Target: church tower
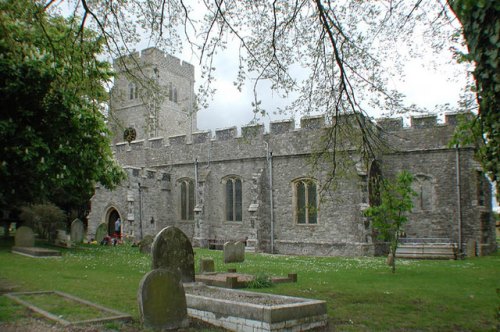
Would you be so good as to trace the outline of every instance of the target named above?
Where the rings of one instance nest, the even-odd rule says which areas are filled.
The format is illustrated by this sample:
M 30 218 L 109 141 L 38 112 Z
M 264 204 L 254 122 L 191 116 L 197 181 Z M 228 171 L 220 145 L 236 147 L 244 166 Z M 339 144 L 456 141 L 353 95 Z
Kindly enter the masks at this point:
M 194 66 L 182 61 L 155 48 L 149 48 L 139 52 L 119 58 L 114 61 L 114 67 L 116 74 L 114 86 L 111 92 L 109 122 L 113 137 L 113 143 L 146 139 L 158 137 L 167 137 L 179 135 L 189 135 L 196 130 L 196 118 L 194 84 Z

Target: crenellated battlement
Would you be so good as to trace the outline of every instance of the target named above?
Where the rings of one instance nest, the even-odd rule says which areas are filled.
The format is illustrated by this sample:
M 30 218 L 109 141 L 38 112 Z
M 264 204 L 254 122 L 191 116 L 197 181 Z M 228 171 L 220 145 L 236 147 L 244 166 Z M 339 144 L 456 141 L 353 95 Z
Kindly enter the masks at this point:
M 190 138 L 186 135 L 178 135 L 165 138 L 159 137 L 132 141 L 129 145 L 125 142 L 120 142 L 115 145 L 116 152 L 133 151 L 138 151 L 145 148 L 152 149 L 159 149 L 165 146 L 176 146 L 205 144 L 211 142 L 221 142 L 227 143 L 232 141 L 245 140 L 268 140 L 278 139 L 284 135 L 289 135 L 293 133 L 296 137 L 300 137 L 300 134 L 308 135 L 321 134 L 321 130 L 327 128 L 332 125 L 326 122 L 324 114 L 317 116 L 307 116 L 300 119 L 300 127 L 295 129 L 295 121 L 292 119 L 281 120 L 271 122 L 267 133 L 263 124 L 255 124 L 241 127 L 241 135 L 238 135 L 238 129 L 236 126 L 215 130 L 215 134 L 210 130 L 196 132 L 192 134 Z M 411 116 L 410 121 L 410 126 L 404 126 L 403 122 L 403 118 L 381 118 L 376 120 L 376 125 L 386 131 L 415 130 L 433 128 L 440 128 L 452 126 L 456 126 L 460 117 L 465 116 L 473 116 L 469 113 L 450 113 L 445 115 L 445 123 L 439 123 L 436 115 Z M 340 118 L 338 121 L 352 121 L 352 115 L 347 115 Z
M 190 76 L 194 77 L 194 67 L 193 65 L 167 53 L 163 52 L 155 47 L 151 47 L 140 51 L 134 52 L 128 55 L 125 55 L 114 60 L 114 66 L 117 71 L 123 71 L 125 66 L 135 67 L 138 66 L 145 66 L 153 64 L 160 65 L 166 65 L 173 70 L 182 72 Z
M 420 129 L 437 127 L 448 126 L 456 126 L 458 123 L 460 118 L 463 117 L 469 118 L 473 116 L 473 114 L 469 112 L 457 112 L 455 113 L 449 113 L 445 114 L 444 123 L 440 124 L 438 121 L 437 115 L 433 114 L 428 114 L 410 117 L 410 125 L 407 127 L 404 126 L 402 117 L 394 118 L 381 118 L 376 120 L 377 125 L 384 130 L 389 131 L 395 131 L 407 129 Z

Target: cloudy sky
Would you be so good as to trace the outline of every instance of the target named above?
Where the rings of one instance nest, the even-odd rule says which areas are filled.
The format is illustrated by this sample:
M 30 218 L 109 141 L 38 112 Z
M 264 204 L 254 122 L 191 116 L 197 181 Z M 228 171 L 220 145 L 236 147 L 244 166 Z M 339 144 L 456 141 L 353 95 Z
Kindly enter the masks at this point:
M 432 110 L 435 105 L 448 103 L 452 106 L 456 106 L 461 91 L 465 83 L 465 68 L 457 65 L 441 66 L 432 69 L 425 59 L 410 61 L 405 69 L 405 75 L 399 80 L 391 83 L 396 86 L 407 96 L 405 100 L 408 105 L 414 104 Z M 233 84 L 238 63 L 228 55 L 219 59 L 216 75 L 217 80 L 214 85 L 217 91 L 208 109 L 201 110 L 198 114 L 198 126 L 200 130 L 225 128 L 232 126 L 240 127 L 250 122 L 253 118 L 251 103 L 253 99 L 252 86 L 247 84 L 240 93 Z M 263 108 L 270 112 L 270 117 L 261 120 L 266 124 L 270 121 L 281 119 L 288 116 L 273 114 L 277 107 L 284 105 L 286 101 L 282 100 L 271 94 L 270 89 L 261 88 Z M 369 114 L 374 117 L 379 117 L 381 113 Z M 201 81 L 198 76 L 197 83 Z

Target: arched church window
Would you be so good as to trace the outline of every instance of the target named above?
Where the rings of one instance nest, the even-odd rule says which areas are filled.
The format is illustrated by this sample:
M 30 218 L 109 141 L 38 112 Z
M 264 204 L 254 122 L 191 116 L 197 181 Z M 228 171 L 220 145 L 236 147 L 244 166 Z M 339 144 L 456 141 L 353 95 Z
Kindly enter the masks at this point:
M 242 221 L 242 180 L 238 177 L 232 176 L 224 179 L 225 191 L 225 205 L 226 221 Z
M 306 179 L 298 179 L 292 183 L 293 189 L 293 197 L 294 217 L 295 223 L 300 224 L 318 224 L 318 209 L 317 188 L 316 181 L 313 179 L 304 178 Z
M 195 203 L 194 194 L 194 180 L 186 178 L 179 181 L 180 210 L 180 214 L 181 220 L 187 221 L 188 220 L 194 220 L 194 207 Z

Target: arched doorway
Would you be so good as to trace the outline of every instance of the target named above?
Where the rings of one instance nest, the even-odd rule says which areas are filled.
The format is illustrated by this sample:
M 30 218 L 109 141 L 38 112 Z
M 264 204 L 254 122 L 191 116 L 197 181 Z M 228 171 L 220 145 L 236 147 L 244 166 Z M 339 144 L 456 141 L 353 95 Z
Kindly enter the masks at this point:
M 117 210 L 113 208 L 111 208 L 108 212 L 107 222 L 108 228 L 108 235 L 112 236 L 115 232 L 115 223 L 118 218 L 120 218 L 120 216 Z

